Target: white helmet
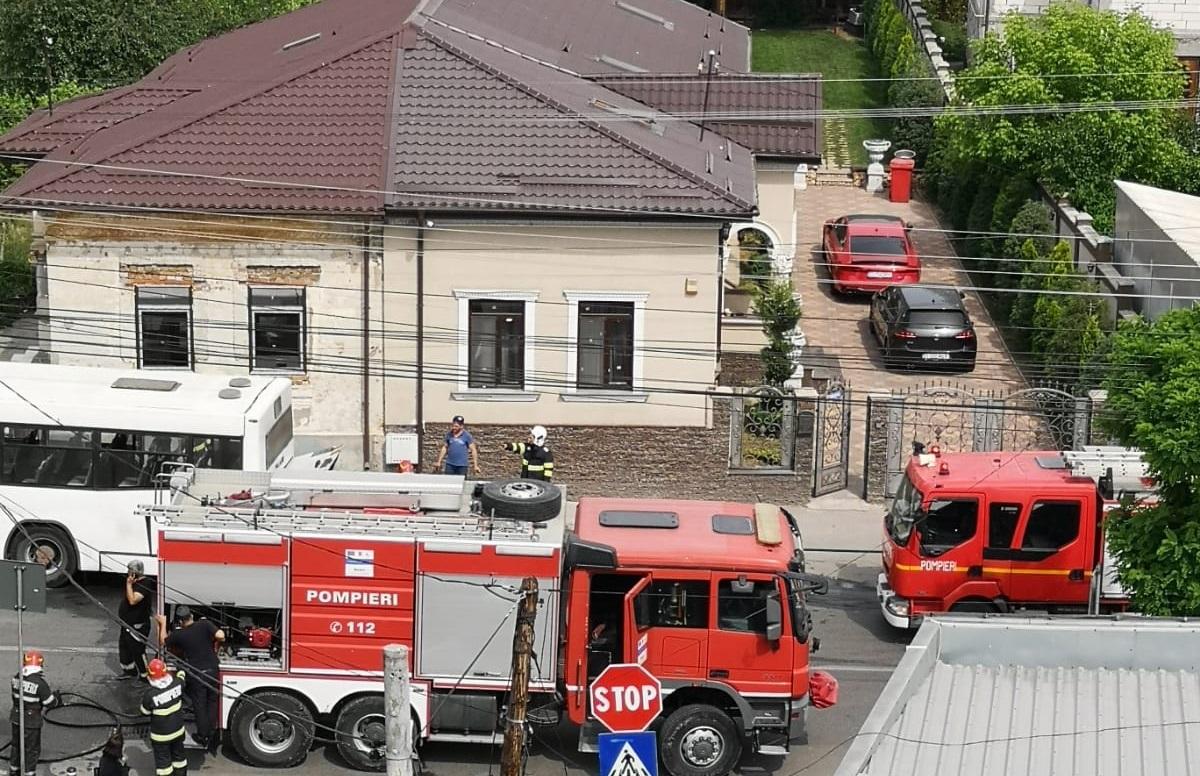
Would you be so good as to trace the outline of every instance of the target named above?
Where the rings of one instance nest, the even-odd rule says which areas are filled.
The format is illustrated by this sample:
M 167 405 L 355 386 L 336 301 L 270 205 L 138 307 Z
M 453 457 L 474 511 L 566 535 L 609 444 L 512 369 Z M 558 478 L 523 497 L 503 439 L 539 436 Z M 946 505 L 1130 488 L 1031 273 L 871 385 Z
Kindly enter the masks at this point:
M 530 429 L 530 433 L 533 443 L 540 446 L 545 444 L 547 437 L 547 431 L 545 427 L 537 424 Z

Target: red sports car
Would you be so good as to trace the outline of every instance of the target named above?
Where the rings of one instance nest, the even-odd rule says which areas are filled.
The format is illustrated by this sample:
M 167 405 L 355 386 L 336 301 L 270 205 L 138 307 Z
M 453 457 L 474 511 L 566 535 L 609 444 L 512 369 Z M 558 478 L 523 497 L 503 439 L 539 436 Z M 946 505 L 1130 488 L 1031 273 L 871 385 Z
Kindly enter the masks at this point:
M 920 260 L 909 237 L 911 225 L 894 215 L 846 215 L 823 226 L 822 253 L 832 279 L 834 292 L 859 292 L 872 293 L 890 286 L 918 283 L 920 279 Z

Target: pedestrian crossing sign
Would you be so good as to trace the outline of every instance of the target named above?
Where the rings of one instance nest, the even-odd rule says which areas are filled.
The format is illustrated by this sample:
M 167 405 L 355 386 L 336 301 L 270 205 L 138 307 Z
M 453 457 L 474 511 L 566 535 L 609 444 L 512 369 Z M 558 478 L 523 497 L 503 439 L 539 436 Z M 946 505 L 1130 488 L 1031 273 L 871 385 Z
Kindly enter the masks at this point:
M 658 765 L 656 733 L 652 731 L 629 733 L 599 733 L 599 776 L 658 776 Z

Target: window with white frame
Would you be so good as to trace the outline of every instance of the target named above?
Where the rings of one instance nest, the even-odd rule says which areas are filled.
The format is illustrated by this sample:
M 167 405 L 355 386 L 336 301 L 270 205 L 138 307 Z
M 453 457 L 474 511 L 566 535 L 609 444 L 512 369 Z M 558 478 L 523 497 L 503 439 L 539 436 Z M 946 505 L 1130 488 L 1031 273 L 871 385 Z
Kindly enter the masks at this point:
M 306 369 L 305 326 L 305 288 L 270 286 L 249 287 L 249 308 L 251 347 L 251 371 L 282 372 L 302 372 Z
M 460 392 L 452 395 L 458 400 L 481 399 L 497 401 L 529 401 L 537 398 L 528 388 L 533 382 L 535 356 L 533 346 L 537 292 L 489 289 L 453 289 L 458 307 L 458 388 Z
M 515 300 L 471 299 L 469 304 L 468 347 L 468 387 L 474 389 L 498 388 L 523 389 L 525 382 L 525 301 Z
M 192 299 L 190 287 L 157 286 L 142 286 L 135 289 L 137 333 L 137 352 L 139 368 L 191 368 L 193 363 L 192 336 Z
M 633 302 L 585 301 L 578 303 L 578 324 L 576 386 L 580 389 L 605 389 L 632 390 L 634 386 L 634 366 L 635 306 Z

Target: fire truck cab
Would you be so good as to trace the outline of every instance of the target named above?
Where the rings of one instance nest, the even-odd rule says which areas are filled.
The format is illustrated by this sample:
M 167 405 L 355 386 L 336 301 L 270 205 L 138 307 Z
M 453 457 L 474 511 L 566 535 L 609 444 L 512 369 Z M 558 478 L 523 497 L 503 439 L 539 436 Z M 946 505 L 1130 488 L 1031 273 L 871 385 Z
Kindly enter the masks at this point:
M 169 616 L 180 603 L 213 620 L 229 634 L 220 655 L 223 692 L 219 718 L 238 753 L 254 766 L 291 766 L 303 761 L 316 735 L 335 738 L 342 757 L 357 769 L 384 769 L 382 647 L 391 642 L 410 646 L 413 728 L 423 740 L 494 743 L 502 736 L 511 677 L 513 629 L 521 579 L 535 576 L 540 591 L 527 717 L 531 725 L 556 725 L 563 715 L 580 727 L 580 751 L 595 751 L 599 729 L 589 710 L 588 684 L 609 663 L 640 663 L 663 682 L 664 710 L 657 721 L 663 762 L 673 776 L 715 776 L 731 772 L 744 748 L 780 756 L 804 736 L 805 712 L 812 701 L 826 706 L 836 699 L 836 682 L 822 675 L 810 694 L 809 652 L 816 647 L 805 595 L 821 591 L 822 582 L 805 574 L 798 525 L 789 513 L 771 504 L 594 498 L 568 504 L 557 487 L 539 482 L 472 483 L 460 476 L 329 472 L 246 472 L 185 469 L 175 474 L 158 504 L 142 507 L 149 527 L 159 532 L 159 602 Z
M 991 612 L 1031 609 L 1068 613 L 1120 611 L 1129 604 L 1104 545 L 1103 518 L 1123 493 L 1143 498 L 1153 491 L 1140 452 L 1121 448 L 1091 446 L 1079 451 L 941 453 L 934 445 L 928 453 L 918 443 L 883 522 L 882 571 L 877 580 L 877 592 L 884 618 L 896 628 L 916 628 L 925 614 L 950 611 Z

